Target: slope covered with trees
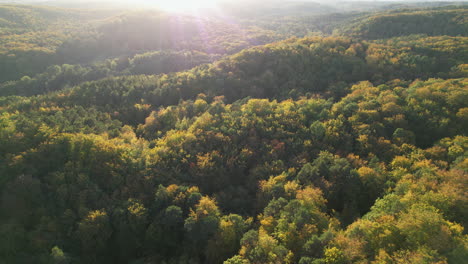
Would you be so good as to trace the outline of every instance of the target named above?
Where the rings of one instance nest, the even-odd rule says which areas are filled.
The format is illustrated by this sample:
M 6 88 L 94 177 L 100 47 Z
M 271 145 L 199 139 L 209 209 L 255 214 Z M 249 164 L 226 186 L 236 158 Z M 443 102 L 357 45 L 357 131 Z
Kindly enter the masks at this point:
M 456 9 L 450 9 L 447 7 L 441 9 L 415 10 L 391 11 L 386 13 L 376 14 L 371 14 L 364 17 L 358 18 L 353 22 L 346 25 L 341 28 L 341 33 L 345 35 L 367 39 L 378 39 L 402 36 L 413 34 L 425 34 L 431 36 L 447 35 L 452 36 L 467 36 L 468 26 L 466 19 L 468 15 L 468 10 L 465 5 Z
M 86 82 L 72 88 L 62 90 L 65 85 L 72 85 L 91 78 L 95 78 L 132 71 L 138 71 L 139 61 L 153 61 L 161 54 L 137 56 L 129 61 L 109 61 L 93 70 L 76 66 L 53 67 L 47 72 L 32 79 L 26 78 L 16 82 L 8 82 L 0 86 L 0 95 L 33 95 L 55 90 L 59 91 L 27 100 L 32 107 L 42 104 L 95 106 L 110 112 L 130 113 L 136 111 L 135 104 L 153 107 L 176 104 L 181 100 L 194 99 L 200 92 L 211 98 L 223 95 L 229 103 L 249 96 L 251 97 L 276 99 L 295 98 L 309 94 L 321 94 L 325 96 L 338 98 L 346 94 L 350 85 L 361 80 L 369 80 L 375 83 L 384 83 L 397 78 L 412 80 L 416 78 L 443 77 L 462 77 L 466 75 L 462 64 L 467 61 L 466 52 L 467 46 L 465 37 L 441 37 L 423 38 L 412 37 L 376 42 L 355 41 L 347 38 L 316 38 L 293 39 L 277 43 L 245 50 L 237 54 L 207 65 L 200 66 L 188 71 L 156 76 L 133 76 L 111 77 L 98 81 Z M 154 71 L 159 69 L 150 64 L 147 69 Z M 209 58 L 205 54 L 200 58 Z M 170 66 L 166 63 L 158 65 Z
M 117 15 L 122 12 L 118 10 L 110 11 L 78 11 L 41 7 L 29 7 L 6 5 L 0 5 L 0 16 L 4 21 L 0 26 L 1 31 L 0 38 L 0 66 L 2 70 L 0 77 L 1 82 L 18 79 L 26 75 L 30 76 L 39 73 L 49 66 L 59 64 L 89 64 L 107 59 L 128 56 L 132 57 L 137 54 L 164 50 L 179 51 L 194 51 L 217 55 L 231 54 L 251 46 L 263 44 L 281 39 L 281 36 L 273 31 L 251 26 L 225 22 L 215 18 L 203 18 L 192 16 L 185 16 L 167 13 L 160 11 L 135 11 Z
M 397 23 L 390 23 L 402 33 L 369 37 L 368 32 L 360 28 L 359 35 L 288 38 L 304 31 L 310 18 L 290 20 L 292 9 L 272 11 L 256 19 L 246 13 L 244 22 L 226 23 L 214 17 L 173 16 L 156 11 L 143 18 L 133 13 L 103 18 L 116 11 L 79 12 L 75 10 L 7 6 L 8 13 L 0 13 L 1 37 L 20 40 L 19 34 L 41 34 L 57 23 L 74 20 L 88 23 L 90 28 L 70 29 L 70 35 L 50 46 L 49 61 L 38 58 L 39 65 L 34 71 L 5 74 L 0 85 L 0 263 L 80 264 L 84 263 L 183 264 L 263 264 L 278 263 L 301 264 L 395 264 L 413 263 L 436 264 L 462 264 L 468 259 L 468 202 L 466 194 L 468 187 L 468 37 L 461 34 L 414 32 Z M 371 14 L 386 22 L 389 16 L 440 17 L 427 23 L 456 19 L 465 9 L 443 9 L 395 11 Z M 360 14 L 334 14 L 338 19 L 316 25 L 323 33 Z M 10 61 L 0 60 L 5 67 L 30 63 L 10 55 Z M 278 16 L 293 23 L 282 28 L 268 22 Z M 13 46 L 3 47 L 6 53 L 16 52 Z M 257 19 L 259 28 L 249 24 Z
M 112 11 L 94 11 L 72 10 L 48 7 L 43 7 L 16 5 L 0 5 L 0 82 L 11 80 L 18 79 L 26 75 L 31 75 L 43 71 L 45 67 L 62 62 L 61 56 L 57 55 L 57 49 L 66 41 L 84 32 L 90 31 L 94 23 L 104 18 L 116 13 Z

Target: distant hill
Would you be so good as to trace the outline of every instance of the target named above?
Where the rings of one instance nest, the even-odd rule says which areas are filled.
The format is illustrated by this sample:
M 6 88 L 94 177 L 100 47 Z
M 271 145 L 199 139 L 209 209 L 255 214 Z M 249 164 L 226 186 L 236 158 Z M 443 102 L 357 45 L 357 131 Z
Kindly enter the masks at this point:
M 203 18 L 185 15 L 175 15 L 157 11 L 134 12 L 130 11 L 120 15 L 118 11 L 106 10 L 92 11 L 16 5 L 0 5 L 0 66 L 3 70 L 0 74 L 0 82 L 17 79 L 27 75 L 31 76 L 41 72 L 49 66 L 56 64 L 87 64 L 113 57 L 132 56 L 139 53 L 164 50 L 193 50 L 213 54 L 232 54 L 246 48 L 281 40 L 282 36 L 271 30 L 265 30 L 258 27 L 227 22 L 216 19 Z
M 426 34 L 432 36 L 444 35 L 455 36 L 468 36 L 468 8 L 460 8 L 456 9 L 449 9 L 445 8 L 441 9 L 417 10 L 400 10 L 382 13 L 374 14 L 355 19 L 353 22 L 345 25 L 339 30 L 340 34 L 366 39 L 375 39 L 388 38 L 408 35 L 413 34 Z

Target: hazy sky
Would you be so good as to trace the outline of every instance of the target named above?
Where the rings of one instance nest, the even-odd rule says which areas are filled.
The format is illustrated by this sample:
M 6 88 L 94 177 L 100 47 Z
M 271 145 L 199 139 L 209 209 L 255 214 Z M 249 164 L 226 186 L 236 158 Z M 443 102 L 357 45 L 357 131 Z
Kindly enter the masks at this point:
M 158 6 L 158 2 L 162 2 L 173 1 L 171 0 L 0 0 L 0 3 L 30 4 L 40 4 L 65 7 L 89 7 L 97 5 L 103 7 L 144 7 L 153 7 Z M 272 2 L 314 2 L 322 4 L 328 4 L 336 8 L 340 9 L 340 5 L 339 2 L 348 2 L 348 5 L 341 6 L 344 8 L 351 6 L 349 2 L 361 2 L 366 5 L 374 3 L 384 4 L 385 2 L 390 3 L 396 3 L 398 2 L 403 4 L 407 3 L 424 2 L 468 2 L 468 1 L 433 0 L 407 0 L 403 1 L 399 0 L 326 0 L 215 0 L 215 1 L 239 4 L 245 3 L 250 4 Z

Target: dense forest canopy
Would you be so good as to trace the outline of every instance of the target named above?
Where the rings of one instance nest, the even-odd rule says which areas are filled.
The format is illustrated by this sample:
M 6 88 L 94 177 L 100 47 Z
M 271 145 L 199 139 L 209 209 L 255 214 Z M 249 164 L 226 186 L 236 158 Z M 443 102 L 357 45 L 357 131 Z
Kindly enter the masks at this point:
M 464 264 L 468 258 L 468 134 L 468 33 L 467 5 L 463 2 L 384 3 L 380 2 L 300 2 L 265 0 L 254 2 L 220 2 L 217 9 L 176 12 L 154 9 L 149 2 L 117 3 L 110 9 L 107 2 L 51 1 L 44 3 L 38 0 L 30 5 L 0 4 L 0 263 L 79 264 L 83 263 L 182 264 L 281 264 L 406 264 Z
M 468 36 L 468 27 L 467 22 L 468 10 L 463 8 L 451 9 L 445 8 L 443 9 L 433 9 L 418 11 L 412 10 L 392 11 L 384 13 L 372 14 L 359 18 L 355 21 L 344 26 L 342 30 L 343 34 L 366 39 L 378 39 L 402 36 L 413 34 L 426 34 L 432 36 L 442 35 L 461 36 Z

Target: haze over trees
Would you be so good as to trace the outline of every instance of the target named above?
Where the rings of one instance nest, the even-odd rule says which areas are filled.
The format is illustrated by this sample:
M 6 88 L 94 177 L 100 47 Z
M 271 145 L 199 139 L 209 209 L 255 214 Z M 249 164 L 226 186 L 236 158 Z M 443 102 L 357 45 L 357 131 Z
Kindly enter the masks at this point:
M 468 258 L 468 203 L 467 193 L 468 153 L 468 23 L 465 3 L 343 3 L 339 6 L 313 3 L 224 3 L 225 12 L 173 13 L 154 9 L 104 8 L 99 5 L 83 8 L 82 4 L 60 2 L 61 7 L 0 4 L 0 263 L 139 263 L 310 264 L 387 264 L 402 263 L 463 264 Z

